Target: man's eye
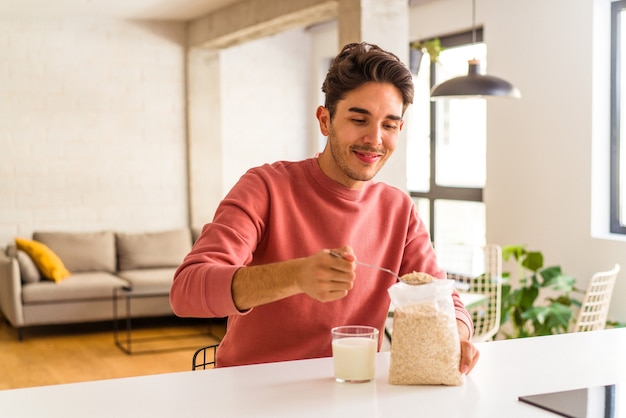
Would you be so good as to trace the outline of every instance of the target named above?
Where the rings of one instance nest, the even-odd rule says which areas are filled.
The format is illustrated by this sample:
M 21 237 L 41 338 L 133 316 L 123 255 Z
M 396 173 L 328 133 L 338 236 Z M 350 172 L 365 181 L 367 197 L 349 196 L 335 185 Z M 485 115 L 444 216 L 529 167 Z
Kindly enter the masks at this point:
M 397 125 L 393 124 L 388 124 L 384 125 L 385 128 L 391 130 L 395 130 L 397 127 Z
M 354 123 L 361 124 L 365 123 L 365 121 L 366 120 L 362 119 L 353 118 L 352 120 Z

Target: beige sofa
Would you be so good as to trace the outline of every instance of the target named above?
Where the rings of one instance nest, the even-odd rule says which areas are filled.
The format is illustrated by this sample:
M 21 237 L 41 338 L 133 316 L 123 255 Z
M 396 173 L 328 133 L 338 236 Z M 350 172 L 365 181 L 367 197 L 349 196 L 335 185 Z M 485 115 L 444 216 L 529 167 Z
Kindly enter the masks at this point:
M 191 230 L 184 228 L 175 230 L 141 233 L 127 233 L 107 231 L 89 232 L 34 232 L 32 239 L 47 246 L 62 262 L 70 273 L 69 277 L 57 282 L 43 278 L 31 258 L 12 244 L 8 245 L 4 251 L 0 251 L 0 309 L 10 324 L 18 330 L 19 338 L 23 339 L 23 328 L 38 325 L 91 322 L 113 320 L 113 295 L 116 288 L 139 290 L 156 290 L 164 296 L 132 299 L 131 317 L 149 317 L 173 315 L 168 295 L 175 270 L 192 246 L 193 240 Z

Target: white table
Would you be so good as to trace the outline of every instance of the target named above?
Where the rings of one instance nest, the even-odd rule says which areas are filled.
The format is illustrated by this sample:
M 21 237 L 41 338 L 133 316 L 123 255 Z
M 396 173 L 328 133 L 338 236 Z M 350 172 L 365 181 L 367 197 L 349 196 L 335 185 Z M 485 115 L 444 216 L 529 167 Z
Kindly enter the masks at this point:
M 389 352 L 377 354 L 377 376 L 374 382 L 359 384 L 336 383 L 332 376 L 332 358 L 327 358 L 237 367 L 21 389 L 0 391 L 0 414 L 7 417 L 193 417 L 204 416 L 227 417 L 429 417 L 487 417 L 555 417 L 555 415 L 519 401 L 517 396 L 623 382 L 626 378 L 626 328 L 483 343 L 477 344 L 481 352 L 480 361 L 461 387 L 428 386 L 396 386 L 388 384 Z M 621 417 L 626 413 L 622 404 Z

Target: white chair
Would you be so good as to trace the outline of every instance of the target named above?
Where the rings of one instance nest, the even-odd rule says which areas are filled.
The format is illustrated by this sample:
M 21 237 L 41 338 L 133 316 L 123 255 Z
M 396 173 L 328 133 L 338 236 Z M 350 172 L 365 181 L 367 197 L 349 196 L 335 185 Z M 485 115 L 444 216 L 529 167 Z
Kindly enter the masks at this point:
M 486 296 L 486 302 L 470 308 L 468 310 L 474 322 L 474 335 L 471 342 L 482 342 L 492 340 L 499 330 L 501 318 L 502 280 L 502 263 L 501 246 L 494 244 L 488 244 L 483 247 L 475 247 L 459 246 L 435 249 L 440 259 L 440 265 L 448 271 L 448 277 L 467 287 L 466 292 L 480 294 Z M 482 274 L 475 273 L 482 269 Z
M 598 272 L 593 275 L 589 284 L 583 300 L 581 306 L 573 332 L 581 332 L 597 330 L 601 330 L 605 328 L 611 298 L 617 275 L 620 269 L 619 263 L 612 270 L 604 272 Z

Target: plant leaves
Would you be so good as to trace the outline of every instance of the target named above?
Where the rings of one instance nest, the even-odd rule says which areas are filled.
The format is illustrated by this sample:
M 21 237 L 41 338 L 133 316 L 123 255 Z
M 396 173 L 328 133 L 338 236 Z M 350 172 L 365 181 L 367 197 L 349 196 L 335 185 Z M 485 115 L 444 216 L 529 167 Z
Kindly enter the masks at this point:
M 552 277 L 548 280 L 544 281 L 543 287 L 550 288 L 557 290 L 562 290 L 568 292 L 573 291 L 576 279 L 571 276 L 560 274 L 562 275 Z
M 562 271 L 560 266 L 551 266 L 541 270 L 540 273 L 544 280 L 549 280 L 555 277 L 557 277 L 563 275 Z
M 518 300 L 518 304 L 523 308 L 527 309 L 533 306 L 534 303 L 539 294 L 538 289 L 533 287 L 528 288 L 524 288 L 520 289 L 520 297 Z
M 503 283 L 502 290 L 501 324 L 509 323 L 512 329 L 503 335 L 507 338 L 519 338 L 567 332 L 573 316 L 572 307 L 580 307 L 581 302 L 570 297 L 570 291 L 577 291 L 574 278 L 563 273 L 560 266 L 551 266 L 543 269 L 544 258 L 542 253 L 538 251 L 527 251 L 525 246 L 515 245 L 502 247 L 503 260 L 507 260 L 512 257 L 516 260 L 519 269 L 517 288 L 510 283 Z M 548 288 L 552 291 L 562 292 L 551 298 L 547 298 L 538 302 L 539 295 L 542 288 Z M 510 277 L 510 273 L 506 273 L 502 276 Z
M 557 302 L 553 302 L 547 306 L 534 307 L 523 313 L 522 318 L 526 320 L 532 321 L 535 335 L 549 335 L 551 334 L 567 332 L 573 312 L 570 307 Z
M 502 247 L 502 256 L 504 261 L 508 261 L 511 256 L 516 260 L 520 260 L 526 252 L 525 245 L 509 245 Z
M 571 308 L 560 303 L 553 302 L 549 306 L 549 313 L 546 319 L 545 325 L 550 329 L 551 333 L 560 333 L 567 332 L 573 312 Z
M 536 251 L 526 252 L 525 256 L 521 263 L 522 266 L 527 269 L 534 272 L 538 271 L 543 265 L 543 253 Z

